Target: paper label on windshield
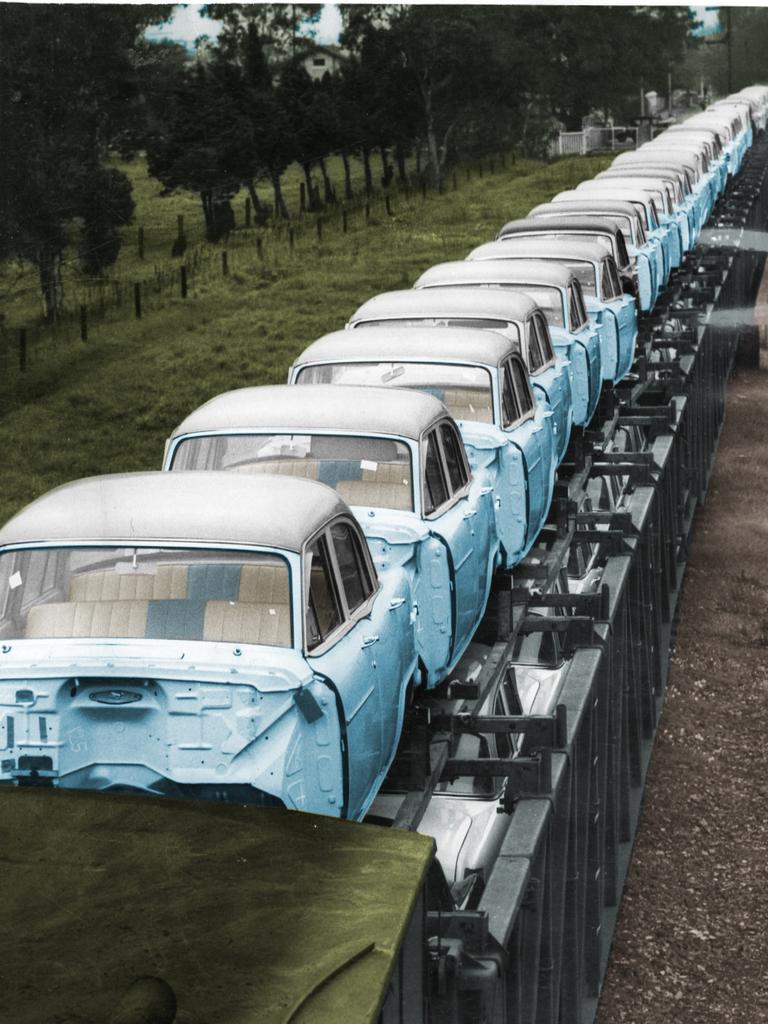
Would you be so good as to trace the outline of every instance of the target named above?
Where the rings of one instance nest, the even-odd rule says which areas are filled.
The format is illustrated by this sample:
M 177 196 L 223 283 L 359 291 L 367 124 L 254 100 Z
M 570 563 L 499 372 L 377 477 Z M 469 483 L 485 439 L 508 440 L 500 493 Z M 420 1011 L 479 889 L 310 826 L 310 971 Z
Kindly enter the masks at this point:
M 372 472 L 376 472 L 378 467 L 378 463 L 374 461 L 365 460 L 361 460 L 360 465 L 362 470 L 368 470 Z
M 22 578 L 21 573 L 17 571 L 10 576 L 8 582 L 9 589 L 14 590 L 22 585 Z

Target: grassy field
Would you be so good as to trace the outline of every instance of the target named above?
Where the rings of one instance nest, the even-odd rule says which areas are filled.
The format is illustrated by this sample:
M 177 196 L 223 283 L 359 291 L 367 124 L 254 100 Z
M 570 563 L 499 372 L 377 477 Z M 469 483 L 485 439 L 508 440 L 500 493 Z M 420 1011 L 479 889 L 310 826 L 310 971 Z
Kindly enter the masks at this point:
M 427 266 L 446 260 L 463 258 L 471 248 L 493 237 L 503 221 L 523 215 L 534 205 L 606 167 L 611 157 L 572 158 L 551 165 L 523 162 L 496 173 L 461 181 L 458 191 L 398 199 L 392 217 L 377 217 L 367 226 L 359 220 L 349 234 L 328 231 L 321 243 L 307 233 L 291 256 L 285 246 L 266 255 L 266 267 L 251 248 L 233 250 L 230 276 L 200 280 L 185 301 L 178 297 L 136 321 L 126 309 L 122 319 L 108 319 L 93 329 L 88 344 L 66 342 L 30 367 L 8 399 L 0 423 L 0 450 L 4 451 L 0 522 L 45 490 L 68 480 L 98 473 L 160 468 L 164 441 L 171 429 L 192 409 L 215 394 L 239 386 L 284 382 L 289 363 L 306 345 L 324 333 L 339 328 L 360 303 L 379 291 L 408 287 Z M 148 183 L 137 189 L 137 223 L 158 219 L 156 189 Z M 195 197 L 174 197 L 175 205 Z

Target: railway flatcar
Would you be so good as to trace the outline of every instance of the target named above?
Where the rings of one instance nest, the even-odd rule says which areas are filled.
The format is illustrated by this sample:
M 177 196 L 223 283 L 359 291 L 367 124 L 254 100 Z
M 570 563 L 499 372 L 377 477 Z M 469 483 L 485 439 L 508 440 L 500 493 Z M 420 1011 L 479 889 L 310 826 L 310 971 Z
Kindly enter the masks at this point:
M 0 1013 L 15 1024 L 100 1021 L 153 1024 L 187 1021 L 258 1024 L 421 1024 L 430 986 L 427 918 L 433 886 L 433 840 L 422 835 L 283 810 L 111 794 L 37 788 L 0 789 L 0 842 L 4 851 L 24 851 L 20 856 L 7 854 L 3 872 L 4 961 Z
M 546 266 L 563 266 L 578 277 L 587 309 L 591 316 L 595 317 L 602 330 L 604 340 L 601 357 L 603 378 L 616 384 L 625 376 L 633 362 L 637 330 L 637 305 L 635 297 L 624 292 L 615 259 L 599 243 L 545 238 L 526 238 L 513 236 L 501 242 L 490 242 L 473 249 L 467 256 L 468 260 L 482 260 L 505 261 L 511 264 L 518 261 L 528 262 L 534 260 Z
M 540 306 L 546 317 L 555 351 L 569 361 L 574 426 L 586 426 L 591 420 L 599 400 L 603 380 L 602 353 L 609 344 L 596 320 L 588 314 L 578 277 L 566 268 L 533 263 L 509 265 L 498 261 L 456 261 L 435 265 L 424 272 L 413 285 L 415 289 L 447 287 L 496 287 L 524 292 Z
M 371 329 L 361 336 L 359 332 L 339 331 L 320 338 L 296 358 L 289 375 L 289 383 L 312 386 L 322 383 L 382 386 L 417 389 L 439 397 L 457 420 L 473 471 L 491 487 L 503 568 L 512 568 L 527 554 L 544 524 L 551 502 L 557 466 L 557 445 L 547 400 L 534 394 L 516 344 L 499 333 L 479 329 L 393 326 Z
M 556 435 L 558 464 L 563 458 L 568 446 L 573 418 L 569 365 L 565 359 L 555 354 L 545 315 L 534 301 L 523 294 L 492 289 L 441 288 L 429 290 L 406 290 L 379 294 L 366 302 L 350 317 L 348 328 L 357 330 L 377 326 L 465 326 L 500 331 L 516 344 L 526 366 L 532 387 L 546 399 L 553 414 L 553 427 Z
M 353 663 L 350 646 L 335 644 L 339 613 L 333 610 L 334 630 L 323 629 L 319 644 L 310 648 L 312 662 L 322 652 L 348 674 L 361 676 L 361 699 L 372 705 L 368 714 L 384 715 L 386 740 L 378 757 L 383 771 L 390 763 L 404 710 L 405 684 L 387 679 L 396 664 L 395 677 L 402 681 L 414 643 L 420 668 L 410 671 L 418 685 L 435 688 L 460 659 L 485 612 L 492 576 L 499 559 L 499 543 L 495 527 L 494 493 L 486 474 L 471 474 L 460 432 L 443 404 L 434 396 L 411 391 L 360 387 L 343 388 L 333 384 L 299 389 L 286 385 L 242 389 L 217 396 L 186 418 L 169 439 L 165 468 L 173 471 L 226 470 L 241 474 L 277 474 L 318 480 L 333 488 L 350 507 L 364 532 L 378 574 L 383 577 L 395 570 L 407 580 L 407 593 L 394 597 L 389 619 L 372 621 L 367 603 L 354 603 L 355 618 L 367 620 L 366 635 Z M 405 656 L 398 655 L 391 646 L 396 631 L 403 633 Z M 345 579 L 353 574 L 355 564 L 335 558 Z M 369 700 L 372 686 L 379 692 L 377 701 Z M 332 599 L 331 590 L 323 599 L 324 610 Z M 324 671 L 318 658 L 317 672 Z

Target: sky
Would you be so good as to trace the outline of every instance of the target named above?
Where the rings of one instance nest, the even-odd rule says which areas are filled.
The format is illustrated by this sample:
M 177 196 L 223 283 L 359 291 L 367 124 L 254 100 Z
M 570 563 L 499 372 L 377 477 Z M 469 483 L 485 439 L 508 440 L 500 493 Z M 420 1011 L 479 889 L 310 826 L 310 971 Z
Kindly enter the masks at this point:
M 192 44 L 198 36 L 205 35 L 215 39 L 221 22 L 201 16 L 202 4 L 180 5 L 176 6 L 172 19 L 160 26 L 151 26 L 146 33 L 146 37 L 151 40 L 156 40 L 166 38 L 186 44 Z M 341 29 L 341 16 L 338 6 L 333 4 L 325 4 L 319 23 L 315 26 L 317 34 L 316 38 L 319 43 L 336 43 Z
M 704 36 L 721 31 L 719 20 L 719 8 L 712 6 L 692 6 L 691 8 L 697 20 L 703 23 L 701 26 L 694 34 L 698 36 Z

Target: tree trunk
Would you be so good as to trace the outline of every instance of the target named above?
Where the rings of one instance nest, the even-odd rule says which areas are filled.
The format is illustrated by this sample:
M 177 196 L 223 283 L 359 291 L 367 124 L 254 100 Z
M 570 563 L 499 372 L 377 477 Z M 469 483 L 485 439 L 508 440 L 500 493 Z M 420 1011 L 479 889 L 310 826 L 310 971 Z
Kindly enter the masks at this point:
M 312 178 L 311 172 L 312 162 L 301 163 L 305 179 L 307 194 L 307 207 L 309 212 L 316 212 L 320 207 L 318 190 Z
M 379 148 L 380 148 L 382 167 L 382 175 L 381 184 L 384 189 L 388 188 L 394 172 L 389 162 L 388 155 L 388 148 L 382 143 Z
M 61 278 L 61 254 L 50 250 L 43 250 L 37 254 L 37 261 L 43 306 L 45 318 L 49 321 L 55 321 L 62 307 L 63 301 L 63 290 Z
M 336 198 L 335 189 L 331 180 L 328 175 L 325 160 L 326 159 L 322 158 L 318 161 L 323 179 L 324 187 L 324 201 L 326 205 L 331 205 L 336 203 Z
M 405 149 L 402 142 L 398 141 L 396 145 L 395 156 L 398 172 L 398 180 L 400 184 L 407 184 L 407 173 L 405 161 Z
M 344 180 L 345 198 L 348 200 L 352 198 L 353 194 L 351 178 L 351 171 L 349 157 L 346 150 L 342 150 L 341 154 L 344 170 Z
M 212 241 L 215 231 L 215 224 L 213 208 L 213 195 L 211 190 L 204 190 L 199 193 L 203 210 L 206 239 Z
M 267 204 L 263 202 L 257 193 L 253 179 L 250 179 L 247 183 L 247 187 L 248 191 L 254 211 L 255 220 L 257 224 L 264 224 L 269 215 L 269 209 Z
M 276 171 L 270 171 L 270 178 L 273 190 L 275 203 L 275 216 L 284 219 L 289 219 L 289 214 L 282 191 L 280 173 Z
M 370 161 L 370 149 L 367 147 L 362 147 L 362 157 L 364 169 L 365 191 L 367 196 L 371 195 L 373 188 L 373 182 Z

